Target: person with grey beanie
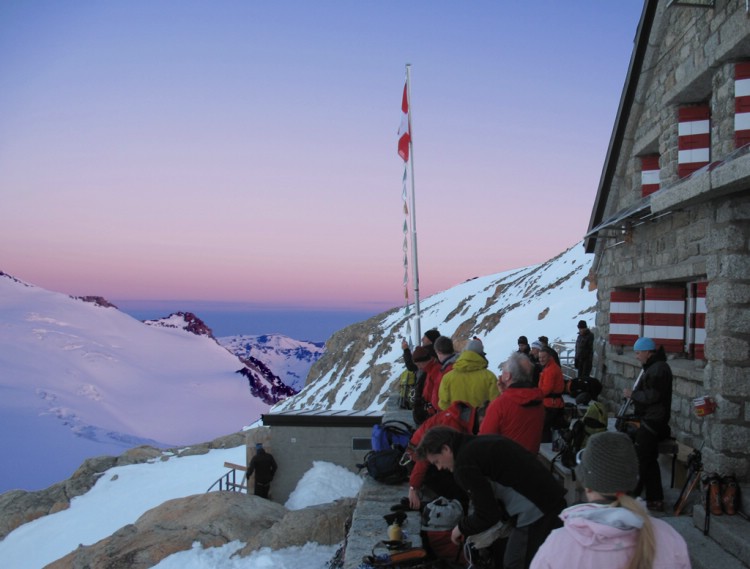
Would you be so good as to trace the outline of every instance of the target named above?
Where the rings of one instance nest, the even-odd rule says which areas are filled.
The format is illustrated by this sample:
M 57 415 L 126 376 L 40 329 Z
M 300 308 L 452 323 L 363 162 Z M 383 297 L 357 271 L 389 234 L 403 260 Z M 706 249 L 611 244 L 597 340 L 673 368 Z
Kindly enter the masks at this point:
M 652 518 L 642 502 L 628 495 L 638 484 L 638 460 L 633 443 L 626 434 L 615 432 L 603 432 L 592 436 L 580 454 L 580 463 L 576 471 L 589 503 L 575 505 L 563 510 L 560 516 L 564 525 L 550 534 L 537 552 L 529 569 L 550 569 L 554 567 L 574 567 L 581 569 L 608 567 L 614 569 L 636 568 L 643 569 L 687 569 L 691 567 L 686 544 L 681 535 L 663 520 Z

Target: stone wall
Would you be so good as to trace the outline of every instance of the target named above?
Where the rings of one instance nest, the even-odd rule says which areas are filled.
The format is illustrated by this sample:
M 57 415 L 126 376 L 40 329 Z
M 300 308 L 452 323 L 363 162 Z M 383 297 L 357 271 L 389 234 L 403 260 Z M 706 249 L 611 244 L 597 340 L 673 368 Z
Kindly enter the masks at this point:
M 659 5 L 620 156 L 608 158 L 617 161 L 616 175 L 608 190 L 605 218 L 640 200 L 640 155 L 659 152 L 662 190 L 653 196 L 652 204 L 657 203 L 659 193 L 671 193 L 670 207 L 660 211 L 652 205 L 653 217 L 616 237 L 597 239 L 595 267 L 598 285 L 597 327 L 604 336 L 609 334 L 609 298 L 614 288 L 650 286 L 672 282 L 708 281 L 705 361 L 671 356 L 670 363 L 675 377 L 671 426 L 680 441 L 695 448 L 702 447 L 706 468 L 750 480 L 750 190 L 748 160 L 739 159 L 732 165 L 723 165 L 681 181 L 677 175 L 678 138 L 677 107 L 688 103 L 709 103 L 711 110 L 711 162 L 734 158 L 734 62 L 750 59 L 750 23 L 744 1 L 717 1 L 714 9 Z M 604 394 L 613 409 L 618 407 L 623 387 L 630 386 L 640 370 L 631 349 L 627 348 L 619 355 L 615 346 L 607 346 L 605 361 L 607 371 Z M 692 399 L 701 395 L 712 395 L 720 406 L 715 414 L 701 419 L 694 415 Z

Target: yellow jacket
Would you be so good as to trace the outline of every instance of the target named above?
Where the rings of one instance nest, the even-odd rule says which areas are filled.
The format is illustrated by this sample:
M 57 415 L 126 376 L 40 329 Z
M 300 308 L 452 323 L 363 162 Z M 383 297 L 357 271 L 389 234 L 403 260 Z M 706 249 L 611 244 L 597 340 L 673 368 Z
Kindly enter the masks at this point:
M 466 350 L 460 354 L 454 365 L 452 370 L 445 374 L 442 379 L 439 390 L 439 407 L 444 410 L 456 401 L 462 401 L 476 407 L 482 406 L 485 402 L 490 401 L 497 397 L 499 393 L 496 383 L 497 379 L 494 373 L 487 369 L 488 362 L 484 357 L 473 351 Z

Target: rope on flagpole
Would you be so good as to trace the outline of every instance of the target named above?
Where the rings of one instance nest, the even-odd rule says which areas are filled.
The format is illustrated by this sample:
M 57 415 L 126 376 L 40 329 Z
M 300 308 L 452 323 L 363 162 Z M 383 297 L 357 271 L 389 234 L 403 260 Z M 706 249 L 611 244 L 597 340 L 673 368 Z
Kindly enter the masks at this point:
M 403 224 L 403 246 L 402 244 L 404 273 L 403 280 L 405 307 L 404 314 L 406 318 L 406 336 L 409 340 L 411 346 L 411 315 L 409 297 L 409 287 L 408 240 L 409 229 L 408 225 L 409 217 L 408 199 L 407 184 L 408 162 L 404 162 L 404 170 L 402 182 L 402 191 L 403 209 L 405 218 Z

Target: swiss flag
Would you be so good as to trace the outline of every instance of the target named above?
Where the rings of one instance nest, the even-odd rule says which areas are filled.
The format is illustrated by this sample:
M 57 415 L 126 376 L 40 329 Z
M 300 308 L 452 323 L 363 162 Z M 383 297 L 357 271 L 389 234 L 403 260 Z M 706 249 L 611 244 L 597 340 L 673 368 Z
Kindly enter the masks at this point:
M 408 117 L 409 105 L 407 89 L 406 83 L 404 86 L 402 102 L 402 113 L 401 122 L 398 133 L 399 138 L 398 143 L 398 154 L 406 163 L 409 159 L 409 147 L 411 139 L 410 134 L 409 115 Z

